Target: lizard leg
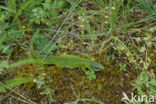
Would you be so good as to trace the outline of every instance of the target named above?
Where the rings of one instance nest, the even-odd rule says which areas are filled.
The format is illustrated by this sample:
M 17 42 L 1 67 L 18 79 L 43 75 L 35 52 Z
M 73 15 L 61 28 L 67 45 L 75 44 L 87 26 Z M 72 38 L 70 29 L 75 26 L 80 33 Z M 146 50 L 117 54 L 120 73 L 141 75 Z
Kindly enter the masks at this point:
M 87 71 L 86 68 L 82 68 L 83 71 L 87 76 L 90 80 L 96 79 L 95 72 L 92 70 Z

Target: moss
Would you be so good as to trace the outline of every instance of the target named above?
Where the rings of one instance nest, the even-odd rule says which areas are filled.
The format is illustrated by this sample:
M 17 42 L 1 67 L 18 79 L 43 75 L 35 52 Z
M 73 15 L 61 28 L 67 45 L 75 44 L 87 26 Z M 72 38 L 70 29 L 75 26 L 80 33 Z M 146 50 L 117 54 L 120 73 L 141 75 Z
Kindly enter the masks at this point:
M 25 65 L 18 68 L 17 72 L 17 76 L 30 76 L 30 74 L 35 73 L 33 74 L 37 76 L 40 73 L 46 73 L 47 76 L 51 76 L 53 80 L 53 82 L 51 85 L 47 85 L 51 87 L 50 88 L 55 90 L 54 96 L 53 100 L 54 98 L 57 102 L 57 104 L 60 102 L 71 102 L 75 100 L 76 100 L 76 98 L 74 94 L 74 92 L 75 91 L 78 95 L 79 92 L 82 98 L 95 98 L 106 103 L 114 103 L 118 104 L 121 102 L 122 94 L 122 90 L 123 90 L 127 91 L 127 87 L 130 87 L 131 78 L 132 76 L 131 75 L 127 76 L 123 76 L 116 67 L 112 68 L 109 68 L 109 64 L 108 66 L 105 66 L 105 70 L 101 71 L 96 73 L 97 78 L 94 80 L 90 81 L 85 75 L 82 70 L 78 69 L 68 69 L 56 67 L 55 66 L 49 67 L 45 67 L 45 70 L 37 70 L 36 66 L 29 65 Z M 31 89 L 33 95 L 30 94 L 29 96 L 36 96 L 36 98 L 40 97 L 40 101 L 44 100 L 44 98 L 43 96 L 42 98 L 37 89 L 34 85 L 35 84 L 28 84 L 30 85 L 25 85 L 25 89 Z M 74 89 L 74 90 L 73 92 L 72 86 Z M 123 78 L 124 80 L 124 81 L 122 80 Z M 38 103 L 37 99 L 36 100 Z

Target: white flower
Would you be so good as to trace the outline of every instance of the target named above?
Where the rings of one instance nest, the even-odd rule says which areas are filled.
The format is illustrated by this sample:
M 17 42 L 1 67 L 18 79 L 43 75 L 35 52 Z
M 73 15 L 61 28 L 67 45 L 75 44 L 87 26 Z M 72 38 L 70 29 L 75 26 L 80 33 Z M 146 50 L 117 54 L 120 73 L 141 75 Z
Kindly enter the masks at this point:
M 109 9 L 109 7 L 104 8 L 107 9 Z
M 34 79 L 33 82 L 36 83 L 37 83 L 37 79 Z
M 114 10 L 117 8 L 113 7 L 111 8 Z
M 40 18 L 40 16 L 37 16 L 37 18 Z
M 108 24 L 108 22 L 106 21 L 103 23 Z
M 22 26 L 22 28 L 25 28 L 25 26 Z
M 110 18 L 107 16 L 105 16 L 105 18 Z
M 31 11 L 35 12 L 38 10 L 34 9 Z
M 47 74 L 43 73 L 41 74 L 44 76 Z
M 82 18 L 81 21 L 84 22 L 84 18 Z
M 84 28 L 84 25 L 80 25 L 81 28 Z
M 80 16 L 77 18 L 80 20 L 83 18 Z

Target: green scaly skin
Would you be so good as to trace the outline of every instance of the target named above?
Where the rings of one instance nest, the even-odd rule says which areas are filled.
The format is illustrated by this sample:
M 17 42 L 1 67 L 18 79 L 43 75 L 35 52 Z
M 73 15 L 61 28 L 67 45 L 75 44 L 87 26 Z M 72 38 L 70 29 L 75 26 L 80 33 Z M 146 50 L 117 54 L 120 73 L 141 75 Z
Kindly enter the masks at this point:
M 87 59 L 72 55 L 67 55 L 53 56 L 55 55 L 46 56 L 48 57 L 44 59 L 44 55 L 42 55 L 38 53 L 34 50 L 33 42 L 35 38 L 36 34 L 38 34 L 38 31 L 37 33 L 36 31 L 35 36 L 33 36 L 32 40 L 30 45 L 31 51 L 32 56 L 37 59 L 42 59 L 40 60 L 45 59 L 41 62 L 43 62 L 43 64 L 53 64 L 57 66 L 69 68 L 81 68 L 89 78 L 90 79 L 95 79 L 96 77 L 94 73 L 96 72 L 94 71 L 99 71 L 105 68 L 99 63 L 95 61 L 90 61 L 92 60 Z M 90 69 L 90 72 L 89 72 L 85 69 Z

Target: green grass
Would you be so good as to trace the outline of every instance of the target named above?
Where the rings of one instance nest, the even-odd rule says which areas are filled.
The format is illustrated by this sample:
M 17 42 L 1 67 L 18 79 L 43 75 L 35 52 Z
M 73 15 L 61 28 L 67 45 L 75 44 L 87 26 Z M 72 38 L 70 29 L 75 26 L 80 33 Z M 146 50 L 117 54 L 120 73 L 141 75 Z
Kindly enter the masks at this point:
M 61 102 L 61 100 L 65 100 L 65 102 L 74 102 L 71 104 L 79 104 L 79 102 L 90 104 L 95 103 L 100 104 L 121 102 L 123 90 L 115 94 L 119 97 L 114 100 L 112 92 L 108 92 L 111 96 L 98 95 L 99 93 L 110 89 L 113 91 L 119 87 L 123 89 L 125 93 L 135 92 L 135 94 L 142 95 L 146 94 L 149 96 L 150 94 L 154 95 L 156 90 L 155 81 L 155 66 L 156 58 L 155 54 L 156 46 L 155 48 L 156 9 L 154 0 L 76 0 L 5 0 L 0 1 L 0 80 L 1 85 L 5 85 L 10 81 L 14 82 L 14 78 L 23 78 L 32 76 L 34 80 L 30 85 L 26 84 L 24 80 L 12 86 L 7 90 L 4 87 L 0 86 L 0 89 L 6 90 L 6 92 L 0 94 L 0 102 L 9 104 L 10 99 L 7 94 L 7 92 L 12 96 L 11 99 L 17 99 L 12 102 L 17 103 L 32 102 L 24 96 L 20 96 L 25 90 L 30 88 L 31 92 L 36 94 L 34 99 L 40 98 L 39 101 L 35 100 L 32 100 L 33 103 L 43 102 L 44 104 L 57 103 Z M 90 82 L 93 86 L 94 81 L 86 81 L 84 78 L 82 82 L 86 82 L 86 85 L 79 88 L 77 85 L 72 85 L 76 90 L 76 91 L 81 93 L 78 97 L 74 92 L 67 96 L 63 96 L 67 91 L 59 89 L 53 86 L 60 81 L 54 79 L 53 74 L 59 73 L 58 78 L 62 75 L 62 72 L 57 71 L 58 68 L 54 66 L 45 66 L 43 65 L 39 66 L 36 64 L 41 64 L 39 60 L 30 58 L 30 44 L 32 37 L 38 29 L 40 31 L 35 42 L 35 49 L 42 54 L 44 54 L 44 59 L 47 58 L 51 54 L 55 55 L 68 54 L 84 57 L 98 61 L 105 67 L 105 70 L 100 72 L 95 73 L 97 77 L 95 80 L 97 87 L 92 90 L 88 90 L 89 94 L 84 92 L 80 88 L 87 88 Z M 113 82 L 120 86 L 114 88 L 106 86 L 105 83 L 110 79 L 102 79 L 108 76 L 103 76 L 104 72 L 111 72 L 115 75 L 120 77 L 123 81 L 117 82 Z M 73 74 L 77 75 L 77 69 L 73 71 L 69 71 L 70 75 L 67 75 L 71 81 L 75 81 L 75 80 L 83 77 L 83 75 L 71 77 Z M 70 88 L 70 81 L 64 76 L 63 76 L 67 81 L 67 88 Z M 49 68 L 57 68 L 56 72 L 47 71 Z M 62 91 L 62 95 L 57 96 L 56 92 Z M 116 72 L 114 74 L 113 69 L 119 71 L 120 75 Z M 93 91 L 97 92 L 97 94 L 91 95 Z M 149 102 L 144 102 L 144 104 L 153 104 Z M 66 99 L 74 94 L 76 96 Z M 66 69 L 62 68 L 61 69 L 66 73 Z M 26 95 L 33 96 L 30 92 Z M 9 92 L 14 89 L 13 93 Z M 42 74 L 46 72 L 46 76 Z M 135 104 L 137 102 L 131 102 Z M 102 90 L 98 89 L 102 88 Z

